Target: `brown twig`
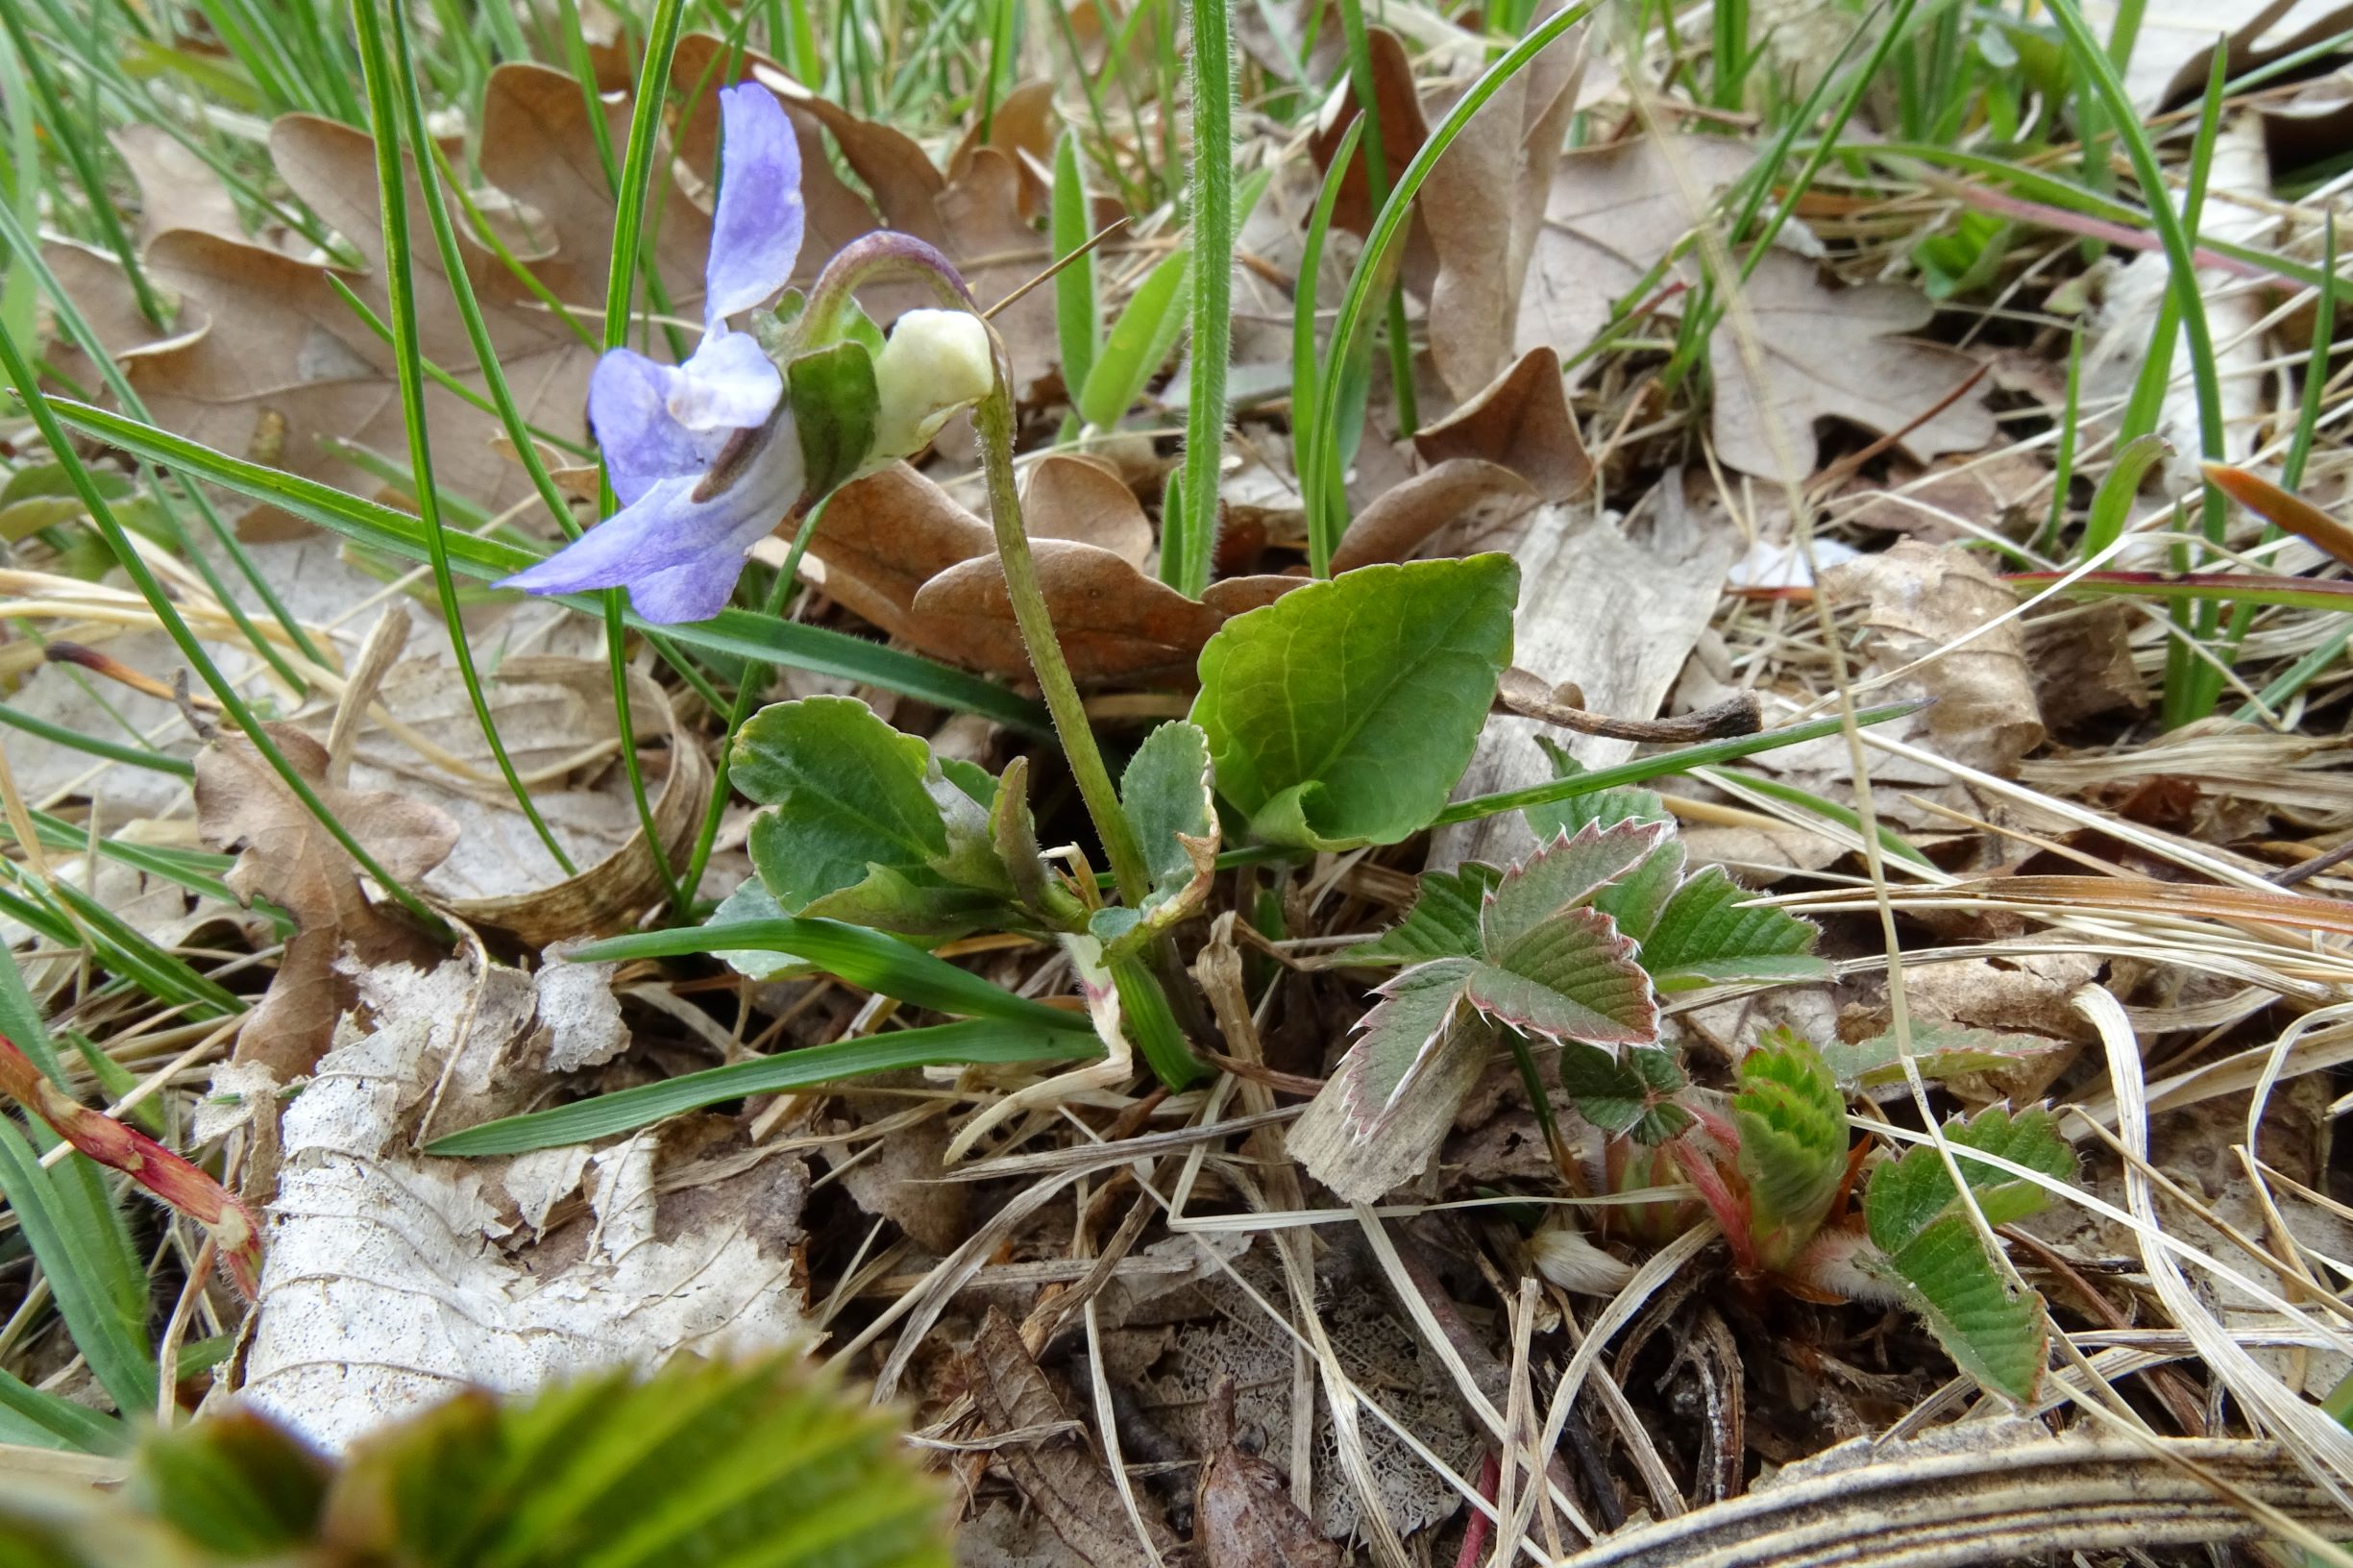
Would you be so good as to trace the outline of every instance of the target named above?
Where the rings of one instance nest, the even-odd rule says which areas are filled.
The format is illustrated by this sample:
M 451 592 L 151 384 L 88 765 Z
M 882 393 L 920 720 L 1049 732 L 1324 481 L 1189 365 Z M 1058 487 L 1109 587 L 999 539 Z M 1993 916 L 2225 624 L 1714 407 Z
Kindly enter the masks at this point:
M 1761 710 L 1754 694 L 1744 693 L 1720 703 L 1672 719 L 1641 720 L 1596 714 L 1583 707 L 1581 692 L 1569 682 L 1554 687 L 1530 671 L 1514 668 L 1506 671 L 1498 686 L 1496 712 L 1535 719 L 1581 734 L 1643 743 L 1686 744 L 1756 733 L 1762 726 Z

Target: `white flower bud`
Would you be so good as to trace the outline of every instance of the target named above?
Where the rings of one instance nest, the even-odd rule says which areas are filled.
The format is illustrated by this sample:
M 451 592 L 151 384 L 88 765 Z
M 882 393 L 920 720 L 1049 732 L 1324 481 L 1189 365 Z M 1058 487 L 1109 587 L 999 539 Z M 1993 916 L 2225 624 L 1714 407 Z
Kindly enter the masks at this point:
M 985 324 L 967 311 L 944 309 L 916 309 L 899 316 L 873 365 L 879 403 L 872 459 L 876 464 L 920 453 L 953 413 L 976 403 L 992 391 L 995 379 L 991 343 Z
M 1559 1288 L 1583 1294 L 1614 1295 L 1633 1274 L 1631 1267 L 1585 1238 L 1583 1233 L 1569 1224 L 1548 1223 L 1540 1227 L 1531 1239 L 1531 1249 L 1538 1270 Z

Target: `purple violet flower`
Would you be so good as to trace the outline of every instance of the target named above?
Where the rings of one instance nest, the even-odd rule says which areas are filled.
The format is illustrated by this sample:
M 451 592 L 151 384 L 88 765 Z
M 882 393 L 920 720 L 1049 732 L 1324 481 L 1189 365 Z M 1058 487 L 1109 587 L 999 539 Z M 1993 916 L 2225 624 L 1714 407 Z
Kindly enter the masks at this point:
M 765 87 L 746 83 L 720 92 L 723 133 L 720 189 L 706 267 L 703 341 L 684 365 L 667 366 L 627 349 L 611 349 L 600 359 L 590 382 L 589 417 L 623 508 L 566 548 L 499 584 L 538 594 L 563 594 L 625 585 L 641 618 L 657 625 L 709 619 L 724 607 L 744 568 L 746 553 L 801 500 L 804 462 L 780 372 L 751 334 L 730 331 L 725 318 L 758 306 L 786 285 L 797 257 L 805 230 L 798 143 L 785 110 Z

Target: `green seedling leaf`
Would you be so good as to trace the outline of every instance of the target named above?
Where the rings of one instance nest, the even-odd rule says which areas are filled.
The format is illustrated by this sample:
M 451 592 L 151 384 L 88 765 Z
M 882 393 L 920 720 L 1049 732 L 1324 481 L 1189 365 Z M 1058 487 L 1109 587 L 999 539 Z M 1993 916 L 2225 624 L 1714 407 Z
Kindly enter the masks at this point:
M 1466 766 L 1509 657 L 1519 573 L 1507 556 L 1486 555 L 1366 568 L 1297 589 L 1272 604 L 1229 620 L 1206 644 L 1198 663 L 1202 688 L 1189 716 L 1208 735 L 1217 790 L 1263 843 L 1321 850 L 1398 842 L 1432 823 Z
M 1966 1213 L 1937 1148 L 1924 1143 L 1874 1171 L 1864 1211 L 1871 1240 L 1885 1257 L 1881 1267 L 1924 1317 L 1957 1365 L 1987 1386 L 2023 1403 L 2030 1398 L 2046 1362 L 2047 1328 L 2040 1302 L 2013 1288 Z M 2041 1106 L 2014 1115 L 2004 1107 L 1994 1107 L 1944 1128 L 1957 1164 L 1988 1223 L 2001 1224 L 2033 1213 L 2047 1201 L 2042 1188 L 1968 1157 L 1965 1151 L 1979 1150 L 2058 1180 L 2074 1176 L 2075 1157 Z
M 1499 953 L 1565 912 L 1587 904 L 1605 887 L 1645 862 L 1670 830 L 1666 823 L 1623 821 L 1605 826 L 1591 822 L 1572 836 L 1566 831 L 1507 870 L 1484 900 L 1481 914 L 1481 943 L 1488 953 Z
M 1781 1269 L 1813 1238 L 1836 1195 L 1847 1167 L 1849 1143 L 1844 1098 L 1820 1051 L 1787 1030 L 1776 1030 L 1742 1060 L 1730 1115 L 1739 1136 L 1737 1164 L 1750 1195 L 1752 1237 L 1766 1267 Z
M 1077 399 L 1077 411 L 1087 424 L 1106 430 L 1115 426 L 1141 394 L 1146 382 L 1167 358 L 1186 323 L 1190 248 L 1181 245 L 1159 263 L 1135 291 L 1101 346 Z
M 1339 956 L 1347 962 L 1364 964 L 1411 964 L 1441 957 L 1473 957 L 1480 951 L 1480 911 L 1483 900 L 1504 874 L 1496 867 L 1468 861 L 1454 871 L 1428 871 L 1419 878 L 1420 894 L 1403 920 L 1373 941 L 1348 947 Z
M 1071 388 L 1086 388 L 1102 337 L 1094 258 L 1091 253 L 1066 261 L 1054 278 L 1057 330 L 1064 384 Z M 1066 130 L 1056 144 L 1050 212 L 1051 238 L 1056 257 L 1070 257 L 1090 239 L 1090 215 L 1081 172 L 1077 133 Z
M 65 469 L 59 464 L 36 464 L 16 470 L 0 488 L 0 542 L 16 544 L 44 529 L 85 517 L 87 510 Z M 125 501 L 133 494 L 134 485 L 122 475 L 93 470 L 89 474 L 100 494 L 110 502 Z
M 1616 1056 L 1599 1047 L 1570 1041 L 1562 1045 L 1558 1068 L 1560 1084 L 1583 1117 L 1607 1134 L 1630 1137 L 1646 1145 L 1661 1144 L 1680 1133 L 1693 1119 L 1688 1112 L 1669 1101 L 1669 1097 L 1687 1083 L 1671 1051 L 1632 1047 Z
M 1661 992 L 1740 981 L 1802 981 L 1827 978 L 1829 965 L 1811 954 L 1819 933 L 1813 923 L 1770 906 L 1741 907 L 1756 895 L 1735 883 L 1721 868 L 1708 867 L 1682 884 L 1665 905 L 1642 945 L 1642 960 Z
M 1657 1039 L 1657 1011 L 1650 978 L 1635 959 L 1636 943 L 1617 931 L 1609 918 L 1592 909 L 1572 909 L 1531 930 L 1474 965 L 1465 981 L 1465 993 L 1472 1006 L 1499 1023 L 1557 1042 L 1574 1041 L 1604 1046 L 1651 1045 Z
M 1912 1040 L 1912 1055 L 1923 1076 L 1930 1082 L 2016 1066 L 2068 1049 L 2067 1042 L 2039 1036 L 1953 1027 L 1915 1029 Z M 1867 1088 L 1903 1081 L 1901 1054 L 1892 1031 L 1851 1044 L 1840 1042 L 1824 1047 L 1822 1054 L 1841 1085 Z
M 1402 972 L 1377 991 L 1380 1001 L 1360 1022 L 1358 1037 L 1287 1139 L 1288 1151 L 1324 1184 L 1350 1202 L 1371 1202 L 1426 1164 L 1483 1068 L 1494 1043 L 1492 1032 L 1461 1008 L 1465 980 L 1475 966 L 1468 959 L 1440 959 Z
M 919 935 L 952 935 L 985 923 L 1006 906 L 1012 886 L 993 845 L 986 802 L 993 793 L 993 780 L 961 764 L 953 775 L 936 762 L 923 741 L 895 730 L 853 698 L 821 697 L 772 705 L 753 717 L 737 736 L 731 772 L 741 792 L 768 807 L 753 820 L 748 844 L 755 870 L 783 911 Z
M 1140 914 L 1160 925 L 1183 919 L 1206 896 L 1218 845 L 1208 737 L 1196 723 L 1174 720 L 1155 728 L 1138 748 L 1120 779 L 1121 809 L 1134 829 L 1153 883 Z
M 871 355 L 866 344 L 851 339 L 797 356 L 785 369 L 790 409 L 804 459 L 806 493 L 821 497 L 855 476 L 867 464 L 873 448 L 880 401 Z

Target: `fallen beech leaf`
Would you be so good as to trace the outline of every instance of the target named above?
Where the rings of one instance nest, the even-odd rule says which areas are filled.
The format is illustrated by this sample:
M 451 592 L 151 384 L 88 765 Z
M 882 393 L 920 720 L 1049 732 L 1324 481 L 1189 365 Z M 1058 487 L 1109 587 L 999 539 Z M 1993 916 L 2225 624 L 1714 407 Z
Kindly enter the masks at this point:
M 109 137 L 129 169 L 140 194 L 136 237 L 142 244 L 171 229 L 190 229 L 236 237 L 242 233 L 234 200 L 217 175 L 180 141 L 158 126 L 135 122 L 118 129 Z
M 1225 578 L 1213 582 L 1204 589 L 1201 600 L 1224 619 L 1272 603 L 1289 592 L 1313 580 L 1309 576 L 1273 574 L 1265 574 Z
M 1487 528 L 1536 504 L 1540 497 L 1531 482 L 1506 468 L 1474 457 L 1455 457 L 1398 484 L 1368 505 L 1351 524 L 1334 553 L 1332 565 L 1335 574 L 1372 564 L 1405 561 L 1437 530 L 1459 522 L 1474 529 Z
M 1099 683 L 1189 674 L 1201 647 L 1223 620 L 1216 611 L 1146 576 L 1124 558 L 1097 547 L 1068 540 L 1038 539 L 1032 545 L 1042 588 L 1071 673 L 1081 682 Z M 993 552 L 953 566 L 925 583 L 914 596 L 912 634 L 919 647 L 999 675 L 1017 676 L 1029 672 L 1028 656 L 1017 626 L 1000 564 Z
M 1657 141 L 1643 137 L 1563 154 L 1554 174 L 1520 307 L 1517 349 L 1548 344 L 1564 353 L 1583 347 L 1608 320 L 1613 304 L 1635 289 L 1650 272 L 1702 219 L 1687 208 Z M 1687 168 L 1702 197 L 1711 200 L 1747 171 L 1756 155 L 1746 142 L 1720 136 L 1677 136 L 1670 139 L 1675 156 Z
M 656 1360 L 679 1349 L 778 1346 L 803 1328 L 795 1255 L 808 1174 L 797 1160 L 770 1160 L 692 1190 L 685 1205 L 660 1195 L 662 1152 L 654 1139 L 630 1139 L 599 1153 L 576 1144 L 507 1159 L 453 1161 L 415 1153 L 418 1137 L 448 1129 L 453 1111 L 474 1121 L 517 1112 L 561 1089 L 544 1055 L 567 1010 L 520 970 L 453 959 L 431 968 L 355 968 L 369 1028 L 351 1030 L 283 1117 L 284 1160 L 244 1384 L 244 1397 L 331 1450 L 466 1384 L 517 1392 L 587 1365 Z
M 1039 460 L 1032 470 L 1023 496 L 1022 517 L 1031 537 L 1074 540 L 1107 550 L 1140 569 L 1146 566 L 1154 546 L 1154 532 L 1139 500 L 1114 468 L 1097 460 L 1067 453 L 1051 453 Z
M 1557 505 L 1581 492 L 1592 480 L 1593 469 L 1569 405 L 1558 355 L 1551 347 L 1532 349 L 1441 421 L 1422 427 L 1413 436 L 1415 449 L 1424 460 L 1436 465 L 1457 458 L 1475 458 L 1506 468 L 1529 481 L 1543 500 Z
M 215 849 L 242 848 L 225 880 L 242 897 L 267 896 L 290 912 L 297 924 L 267 994 L 242 1032 L 236 1053 L 239 1064 L 265 1066 L 281 1084 L 312 1070 L 349 1001 L 349 990 L 333 973 L 334 959 L 348 945 L 368 964 L 429 957 L 431 946 L 405 921 L 378 908 L 362 888 L 353 860 L 244 736 L 223 733 L 198 753 L 194 788 L 200 837 Z M 456 822 L 437 808 L 394 794 L 348 790 L 329 782 L 330 753 L 324 745 L 291 724 L 274 723 L 266 731 L 331 813 L 395 877 L 409 883 L 445 859 L 459 836 Z
M 1054 108 L 1054 83 L 1035 79 L 1018 86 L 995 103 L 985 142 L 978 118 L 948 159 L 948 175 L 951 184 L 966 173 L 975 153 L 985 147 L 1000 154 L 1013 162 L 1020 173 L 1020 208 L 1024 218 L 1042 215 L 1050 199 L 1050 168 L 1060 119 Z
M 992 1306 L 966 1359 L 967 1378 L 983 1429 L 993 1435 L 1021 1434 L 994 1452 L 993 1458 L 1071 1551 L 1095 1568 L 1142 1568 L 1150 1559 L 1136 1536 L 1122 1501 L 1090 1444 L 1070 1428 L 1076 1427 L 1004 1311 Z M 1143 1514 L 1155 1549 L 1164 1556 L 1178 1544 L 1164 1523 L 1150 1513 Z
M 1867 645 L 1875 668 L 1884 672 L 1924 660 L 1905 680 L 1934 701 L 1922 717 L 1940 752 L 1969 766 L 2005 776 L 2015 774 L 2020 760 L 2045 739 L 2013 592 L 1972 552 L 1902 541 L 1885 553 L 1862 556 L 1825 574 L 1825 586 L 1837 603 L 1864 603 Z
M 927 581 L 960 563 L 993 551 L 991 527 L 937 485 L 902 462 L 838 490 L 821 513 L 808 551 L 826 566 L 825 592 L 894 636 L 912 636 L 911 616 L 918 590 Z
M 1521 303 L 1583 69 L 1582 25 L 1556 39 L 1482 108 L 1432 169 L 1417 198 L 1438 259 L 1429 291 L 1428 331 L 1433 359 L 1450 389 L 1464 399 L 1504 370 L 1513 356 Z
M 1934 306 L 1917 290 L 1879 283 L 1836 290 L 1824 286 L 1811 261 L 1770 250 L 1746 287 L 1746 298 L 1765 359 L 1761 385 L 1752 380 L 1731 316 L 1722 323 L 1709 343 L 1716 393 L 1712 429 L 1718 455 L 1726 464 L 1763 478 L 1780 478 L 1776 444 L 1766 429 L 1771 418 L 1802 480 L 1810 475 L 1817 451 L 1816 420 L 1839 416 L 1880 435 L 1905 430 L 1900 444 L 1918 458 L 1986 446 L 1997 434 L 1993 417 L 1973 390 L 1937 409 L 1977 369 L 1974 360 L 1953 349 L 1892 337 L 1925 326 L 1934 315 Z

